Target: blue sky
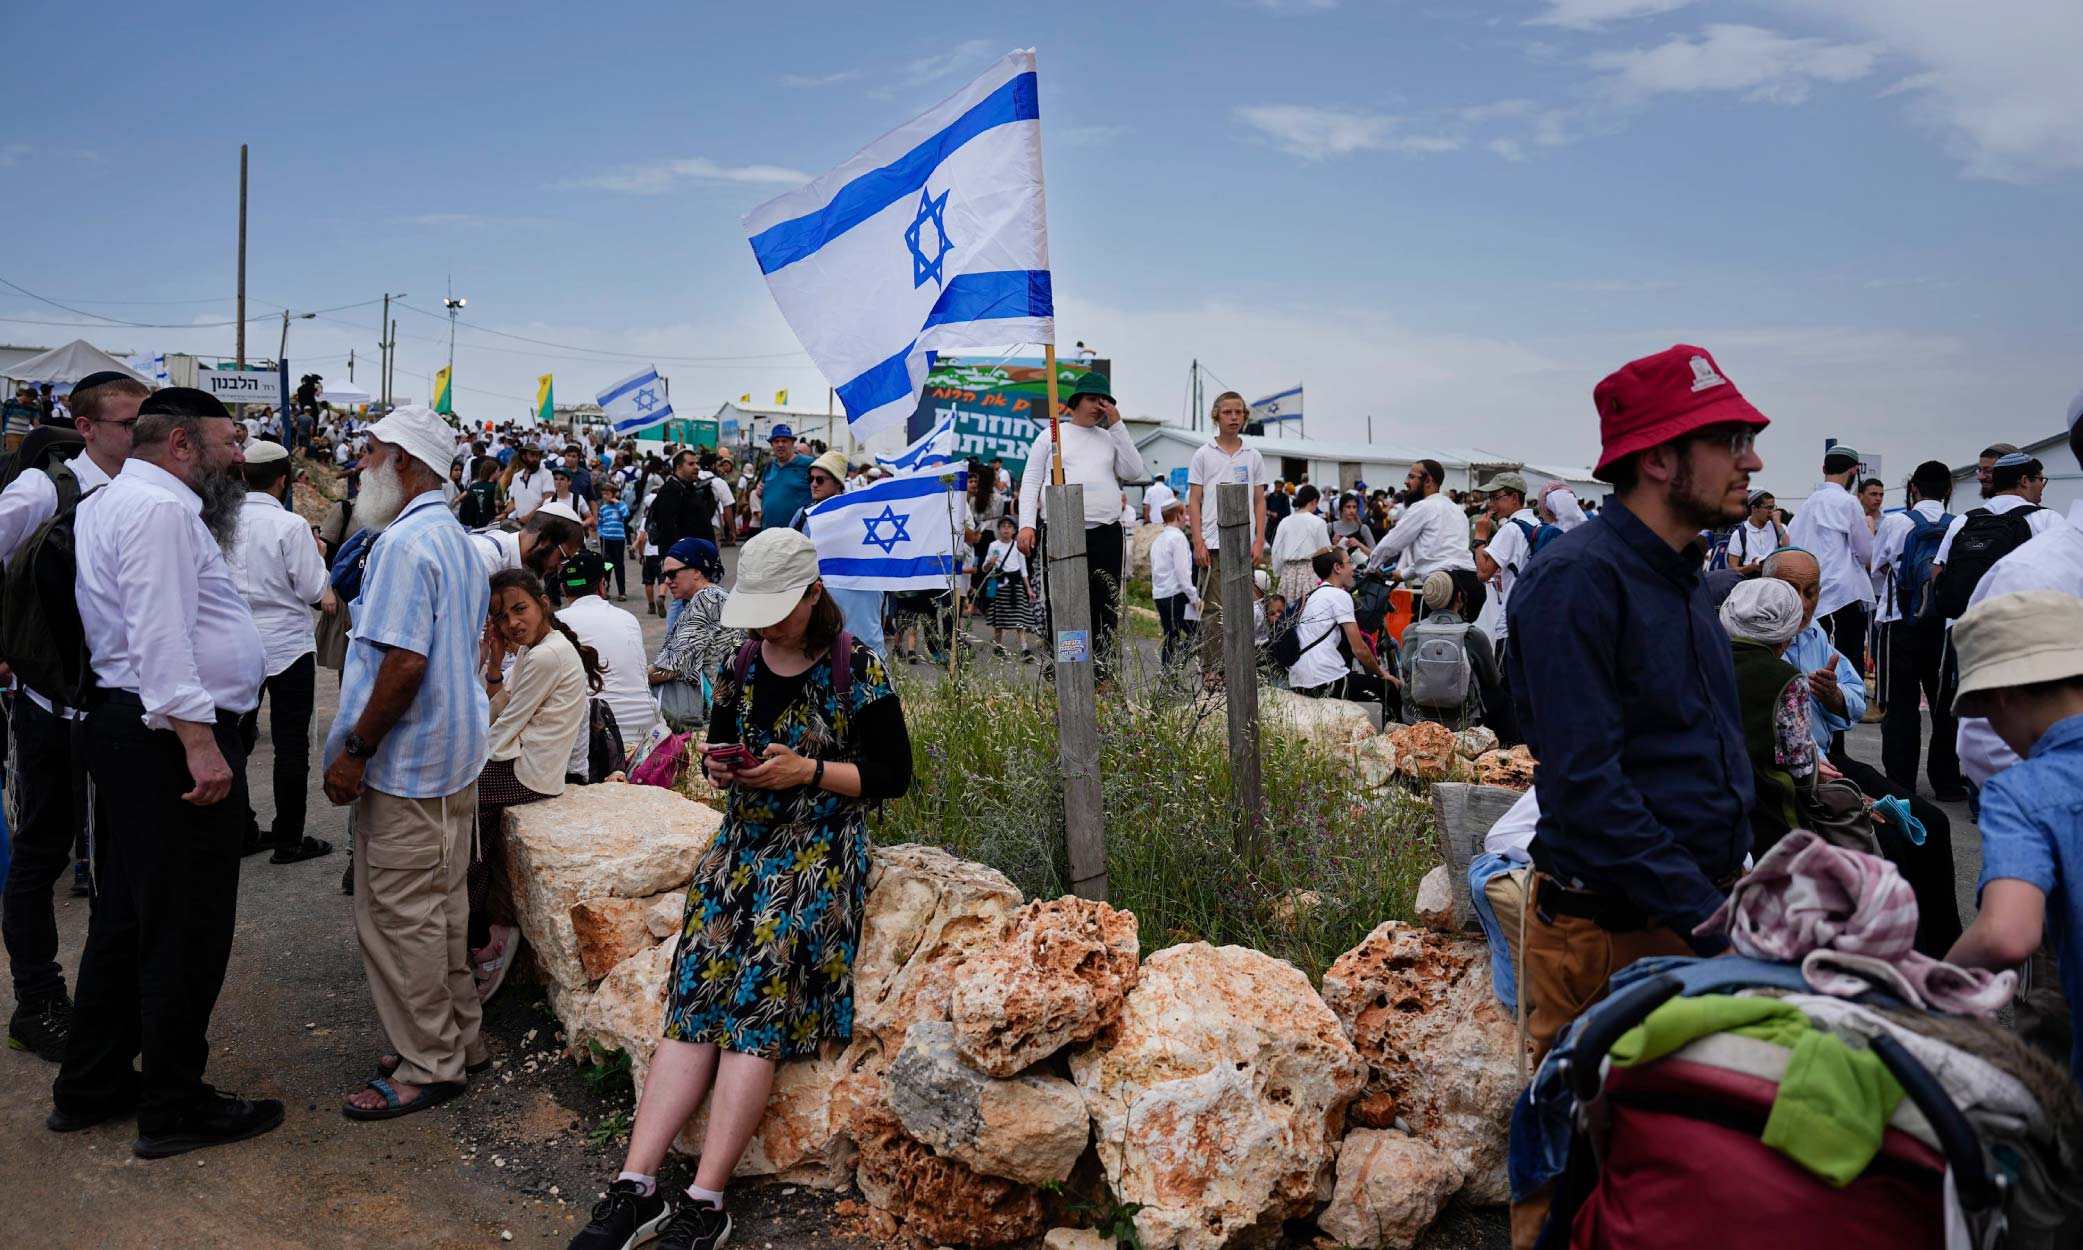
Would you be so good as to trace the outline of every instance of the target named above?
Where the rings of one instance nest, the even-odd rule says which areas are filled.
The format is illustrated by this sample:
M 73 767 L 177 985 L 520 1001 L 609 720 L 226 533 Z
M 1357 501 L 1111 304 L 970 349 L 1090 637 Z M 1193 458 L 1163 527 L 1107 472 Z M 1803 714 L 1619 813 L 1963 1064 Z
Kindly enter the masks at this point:
M 438 312 L 448 275 L 470 302 L 457 345 L 459 399 L 473 416 L 519 413 L 545 370 L 573 400 L 656 358 L 683 412 L 787 386 L 800 404 L 824 389 L 766 296 L 737 218 L 936 101 L 1010 47 L 1037 47 L 1060 339 L 1084 339 L 1116 360 L 1116 388 L 1131 413 L 1180 418 L 1191 357 L 1250 396 L 1306 383 L 1313 434 L 1414 443 L 1485 447 L 1538 462 L 1589 463 L 1597 442 L 1589 389 L 1620 362 L 1681 340 L 1703 343 L 1768 415 L 1766 482 L 1800 494 L 1826 434 L 1883 452 L 1891 479 L 1929 455 L 1959 463 L 1992 438 L 2050 434 L 2083 377 L 2083 74 L 2083 6 L 2061 0 L 1514 0 L 1510 3 L 1208 0 L 1190 4 L 963 4 L 182 6 L 29 3 L 10 32 L 48 66 L 35 95 L 16 89 L 0 143 L 5 281 L 89 313 L 174 327 L 34 325 L 87 319 L 0 287 L 0 340 L 229 354 L 232 313 L 237 144 L 253 146 L 248 311 L 339 309 L 293 326 L 290 356 L 334 377 L 374 353 L 381 292 Z M 421 398 L 448 345 L 440 319 L 401 311 L 401 393 Z M 280 324 L 251 326 L 248 350 L 271 356 Z M 570 345 L 538 348 L 488 330 Z

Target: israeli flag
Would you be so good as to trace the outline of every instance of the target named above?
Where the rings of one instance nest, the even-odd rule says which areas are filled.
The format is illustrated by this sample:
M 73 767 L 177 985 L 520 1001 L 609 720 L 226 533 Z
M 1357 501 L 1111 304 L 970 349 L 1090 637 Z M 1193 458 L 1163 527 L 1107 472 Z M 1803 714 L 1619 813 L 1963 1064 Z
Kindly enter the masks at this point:
M 672 418 L 673 412 L 662 381 L 654 367 L 626 378 L 598 394 L 596 398 L 617 435 L 621 435 L 658 425 Z
M 806 530 L 818 553 L 820 575 L 829 586 L 839 589 L 896 591 L 948 589 L 955 570 L 961 531 L 955 520 L 968 484 L 966 471 L 949 472 L 937 466 L 893 477 L 813 505 L 807 513 Z
M 887 457 L 877 455 L 876 459 L 880 465 L 897 473 L 904 473 L 914 469 L 949 463 L 954 457 L 955 439 L 953 412 L 926 434 L 893 456 Z
M 751 247 L 782 313 L 843 404 L 857 441 L 902 424 L 917 408 L 931 350 L 1054 341 L 1034 52 L 1014 51 L 954 96 L 879 139 L 805 187 L 771 200 L 743 217 Z
M 1303 408 L 1303 387 L 1299 385 L 1291 389 L 1254 401 L 1249 405 L 1248 422 L 1262 422 L 1270 424 L 1301 420 Z

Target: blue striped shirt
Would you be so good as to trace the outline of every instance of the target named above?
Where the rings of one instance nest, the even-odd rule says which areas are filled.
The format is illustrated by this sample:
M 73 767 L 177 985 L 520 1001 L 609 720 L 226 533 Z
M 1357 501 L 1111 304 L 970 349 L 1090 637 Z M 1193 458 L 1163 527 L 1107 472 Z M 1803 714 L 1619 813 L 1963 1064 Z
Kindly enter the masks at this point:
M 628 505 L 618 502 L 603 502 L 598 507 L 597 512 L 598 536 L 604 540 L 626 540 L 626 521 L 628 514 Z
M 368 762 L 363 779 L 369 788 L 403 798 L 432 798 L 457 794 L 476 780 L 488 757 L 489 705 L 477 672 L 480 640 L 489 604 L 489 580 L 468 534 L 445 505 L 441 491 L 431 491 L 413 500 L 371 547 L 359 596 L 351 606 L 352 632 L 335 719 L 323 755 L 329 766 L 370 699 L 386 649 L 398 647 L 426 656 L 427 670 L 415 698 Z

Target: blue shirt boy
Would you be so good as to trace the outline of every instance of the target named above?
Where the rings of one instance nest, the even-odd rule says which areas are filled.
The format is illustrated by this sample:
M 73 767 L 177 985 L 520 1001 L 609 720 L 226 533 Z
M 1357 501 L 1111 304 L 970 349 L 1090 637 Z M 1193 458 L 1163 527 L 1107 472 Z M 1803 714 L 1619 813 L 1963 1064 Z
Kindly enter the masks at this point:
M 1978 891 L 1997 879 L 2015 879 L 2043 891 L 2047 897 L 2046 923 L 2060 969 L 2061 986 L 2074 1014 L 2083 1008 L 2083 715 L 2057 721 L 2039 738 L 2024 761 L 1994 776 L 1982 792 L 1980 826 L 1984 858 Z M 2072 1073 L 2083 1084 L 2083 1013 L 2079 1017 L 2071 1058 Z

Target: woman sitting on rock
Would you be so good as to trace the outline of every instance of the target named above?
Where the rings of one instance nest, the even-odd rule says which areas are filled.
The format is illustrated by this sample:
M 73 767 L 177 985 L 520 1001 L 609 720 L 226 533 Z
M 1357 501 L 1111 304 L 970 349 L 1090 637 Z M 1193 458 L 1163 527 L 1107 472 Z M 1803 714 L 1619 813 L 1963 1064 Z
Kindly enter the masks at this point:
M 731 1233 L 722 1193 L 763 1114 L 779 1061 L 815 1055 L 822 1042 L 849 1039 L 854 1017 L 852 966 L 859 945 L 868 867 L 866 806 L 905 793 L 911 781 L 911 748 L 901 707 L 878 655 L 845 633 L 840 611 L 823 589 L 813 543 L 795 530 L 770 528 L 746 543 L 721 622 L 755 635 L 719 668 L 705 769 L 711 782 L 729 793 L 722 829 L 696 867 L 668 986 L 663 1035 L 652 1059 L 623 1168 L 570 1250 L 622 1250 L 661 1232 L 658 1250 L 715 1250 Z M 656 1174 L 672 1141 L 707 1098 L 708 1120 L 695 1179 L 677 1206 L 658 1193 Z M 759 762 L 751 766 L 715 751 L 738 745 Z
M 650 669 L 649 680 L 673 732 L 684 732 L 708 723 L 708 695 L 703 682 L 712 679 L 720 663 L 744 641 L 743 631 L 723 626 L 721 617 L 728 594 L 720 584 L 725 573 L 717 546 L 708 540 L 690 537 L 678 540 L 660 562 L 660 575 L 671 595 L 685 604 Z
M 587 716 L 588 692 L 601 690 L 603 666 L 595 649 L 584 645 L 555 615 L 540 580 L 527 569 L 510 569 L 494 574 L 482 656 L 491 717 L 488 760 L 477 783 L 478 851 L 468 870 L 470 959 L 482 1001 L 497 991 L 519 945 L 518 936 L 508 916 L 494 924 L 493 884 L 503 871 L 505 837 L 502 815 L 507 808 L 561 795 L 572 746 Z

